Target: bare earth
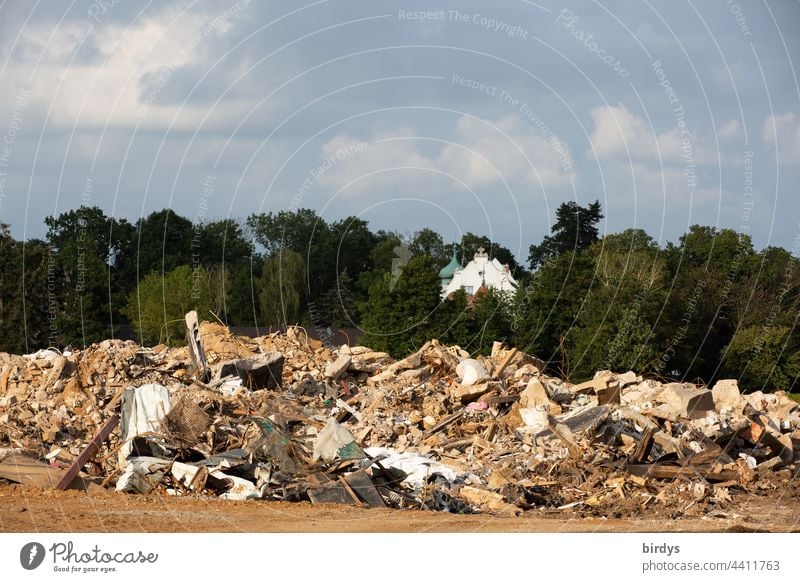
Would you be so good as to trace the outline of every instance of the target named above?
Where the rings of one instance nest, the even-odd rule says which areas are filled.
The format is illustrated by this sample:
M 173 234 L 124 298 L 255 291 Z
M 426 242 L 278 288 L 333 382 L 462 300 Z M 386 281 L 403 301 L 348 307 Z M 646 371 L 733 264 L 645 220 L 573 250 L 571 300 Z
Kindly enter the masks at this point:
M 180 498 L 159 496 L 138 496 L 107 492 L 89 495 L 79 491 L 44 491 L 13 485 L 0 485 L 0 531 L 7 532 L 361 532 L 369 533 L 386 532 L 644 532 L 652 531 L 707 532 L 800 532 L 800 500 L 790 498 L 748 497 L 746 503 L 730 507 L 721 515 L 684 519 L 597 519 L 563 511 L 527 512 L 519 517 L 488 515 L 455 515 L 441 512 L 361 508 L 344 506 L 303 503 L 252 501 L 238 502 L 209 497 Z

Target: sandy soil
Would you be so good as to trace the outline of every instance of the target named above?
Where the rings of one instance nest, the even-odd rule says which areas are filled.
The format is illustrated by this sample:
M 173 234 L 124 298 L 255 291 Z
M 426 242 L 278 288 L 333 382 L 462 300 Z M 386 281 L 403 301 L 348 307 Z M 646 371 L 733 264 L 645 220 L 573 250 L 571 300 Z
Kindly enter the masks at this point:
M 0 531 L 7 532 L 371 532 L 645 532 L 649 531 L 734 532 L 766 531 L 779 532 L 800 532 L 800 502 L 795 499 L 771 500 L 767 497 L 748 497 L 747 502 L 728 508 L 725 512 L 702 518 L 668 520 L 660 519 L 601 519 L 584 517 L 564 511 L 528 512 L 519 517 L 488 515 L 457 515 L 437 512 L 362 508 L 332 505 L 255 501 L 236 502 L 213 498 L 180 498 L 156 496 L 137 496 L 106 492 L 91 495 L 78 491 L 45 491 L 13 485 L 1 485 L 0 490 Z

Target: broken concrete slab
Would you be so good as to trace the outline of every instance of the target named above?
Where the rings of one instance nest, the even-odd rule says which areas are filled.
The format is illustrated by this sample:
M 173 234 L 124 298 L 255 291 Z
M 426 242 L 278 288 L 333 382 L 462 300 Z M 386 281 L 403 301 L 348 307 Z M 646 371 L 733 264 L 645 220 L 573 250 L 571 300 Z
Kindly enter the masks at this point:
M 701 418 L 705 416 L 707 412 L 715 410 L 714 402 L 712 394 L 710 390 L 696 387 L 696 385 L 680 383 L 670 383 L 665 386 L 659 397 L 665 403 L 675 410 L 680 417 L 694 419 Z
M 466 385 L 462 384 L 454 384 L 450 390 L 452 397 L 461 403 L 465 404 L 476 400 L 491 390 L 495 384 L 491 382 L 484 382 Z
M 718 412 L 729 411 L 737 413 L 741 412 L 746 402 L 742 396 L 738 385 L 738 381 L 734 379 L 718 380 L 713 387 L 711 391 L 714 404 Z
M 342 354 L 334 361 L 327 364 L 325 368 L 325 376 L 333 380 L 337 379 L 345 373 L 350 365 L 352 360 L 350 356 L 346 354 Z
M 284 356 L 278 352 L 269 352 L 250 357 L 234 360 L 229 360 L 216 365 L 213 369 L 213 380 L 220 380 L 229 376 L 239 377 L 245 387 L 251 390 L 278 388 L 282 387 L 282 376 L 284 361 Z
M 527 384 L 525 390 L 521 391 L 519 400 L 521 408 L 530 408 L 545 407 L 548 411 L 551 404 L 546 388 L 537 378 L 532 378 Z

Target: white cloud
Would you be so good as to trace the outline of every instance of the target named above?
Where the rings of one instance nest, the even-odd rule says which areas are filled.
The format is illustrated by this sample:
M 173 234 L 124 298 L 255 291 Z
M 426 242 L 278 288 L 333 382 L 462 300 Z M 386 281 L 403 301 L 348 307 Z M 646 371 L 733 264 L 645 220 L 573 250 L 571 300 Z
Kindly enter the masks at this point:
M 163 127 L 174 121 L 178 127 L 196 127 L 207 111 L 207 106 L 196 107 L 188 104 L 181 109 L 180 104 L 170 103 L 166 96 L 176 72 L 183 68 L 209 61 L 215 45 L 214 39 L 227 33 L 244 12 L 238 9 L 224 12 L 181 11 L 180 6 L 169 6 L 155 14 L 149 13 L 133 23 L 104 22 L 90 31 L 88 24 L 71 23 L 56 27 L 43 24 L 27 26 L 21 40 L 19 58 L 15 59 L 12 74 L 21 78 L 26 74 L 30 79 L 31 101 L 50 111 L 48 122 L 71 127 L 77 120 L 82 127 L 102 127 L 106 125 L 130 127 L 140 123 L 146 127 Z
M 428 137 L 408 128 L 379 134 L 367 141 L 348 135 L 337 136 L 322 145 L 323 158 L 336 159 L 335 163 L 321 175 L 320 181 L 328 187 L 337 189 L 372 173 L 395 168 L 420 168 L 422 172 L 407 172 L 403 175 L 415 191 L 441 188 L 441 179 L 446 179 L 451 189 L 462 189 L 461 182 L 472 188 L 496 185 L 505 188 L 504 182 L 512 189 L 566 186 L 574 179 L 573 162 L 568 146 L 554 135 L 547 137 L 537 134 L 515 117 L 506 117 L 495 120 L 480 120 L 464 115 L 457 122 L 454 134 L 450 139 Z M 351 192 L 375 189 L 375 181 L 365 180 L 361 187 L 357 184 L 347 188 Z M 430 173 L 425 170 L 446 174 L 450 178 L 440 178 L 433 186 Z M 391 186 L 397 186 L 398 174 L 393 172 L 386 180 L 391 180 Z M 341 152 L 356 152 L 343 157 Z
M 800 117 L 791 112 L 781 115 L 767 117 L 762 127 L 762 138 L 765 143 L 776 146 L 780 162 L 785 164 L 796 165 L 800 165 Z
M 740 123 L 737 119 L 731 119 L 719 128 L 718 133 L 719 138 L 734 140 L 742 137 L 743 135 L 742 127 Z
M 716 155 L 710 139 L 704 139 L 687 127 L 653 131 L 645 119 L 620 106 L 596 107 L 591 112 L 595 127 L 590 137 L 590 149 L 587 153 L 587 157 L 598 160 L 604 175 L 609 195 L 619 198 L 620 194 L 630 203 L 634 203 L 634 191 L 638 201 L 663 202 L 669 204 L 694 202 L 704 203 L 719 199 L 719 193 L 703 170 L 703 166 L 720 164 L 720 156 Z M 727 156 L 723 161 L 728 164 Z
M 480 120 L 463 115 L 459 120 L 456 129 L 456 145 L 447 145 L 438 157 L 437 164 L 470 184 L 483 185 L 503 180 L 512 183 L 540 186 L 566 185 L 574 175 L 572 170 L 574 163 L 568 146 L 555 135 L 546 137 L 535 132 L 517 117 L 510 116 L 495 120 Z
M 686 151 L 686 143 L 690 145 L 692 155 L 696 163 L 706 163 L 715 158 L 707 144 L 701 139 L 696 132 L 689 129 L 677 127 L 661 131 L 657 130 L 653 131 L 646 119 L 631 112 L 622 105 L 595 107 L 591 112 L 595 127 L 590 137 L 591 146 L 595 155 L 602 160 L 614 159 L 627 162 L 629 158 L 633 161 L 661 162 L 665 164 L 683 163 L 683 156 Z

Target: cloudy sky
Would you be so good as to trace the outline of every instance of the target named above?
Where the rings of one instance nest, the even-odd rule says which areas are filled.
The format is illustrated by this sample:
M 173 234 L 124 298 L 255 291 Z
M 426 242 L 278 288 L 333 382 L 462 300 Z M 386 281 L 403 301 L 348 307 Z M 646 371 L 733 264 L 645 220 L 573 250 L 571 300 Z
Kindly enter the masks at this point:
M 796 1 L 563 2 L 542 0 L 407 2 L 352 0 L 219 1 L 7 0 L 0 4 L 0 218 L 18 239 L 44 236 L 43 217 L 89 203 L 130 221 L 167 206 L 192 219 L 244 217 L 253 212 L 311 207 L 330 220 L 357 214 L 379 228 L 411 232 L 430 225 L 452 241 L 467 231 L 488 234 L 526 260 L 528 247 L 548 232 L 558 204 L 569 199 L 584 204 L 599 198 L 605 211 L 604 232 L 643 227 L 661 242 L 673 241 L 692 224 L 708 224 L 750 232 L 758 248 L 772 244 L 791 248 L 800 231 L 800 37 L 800 4 Z

